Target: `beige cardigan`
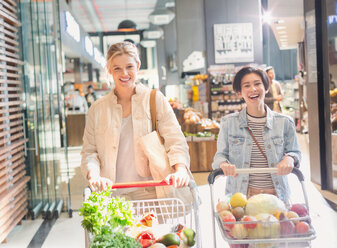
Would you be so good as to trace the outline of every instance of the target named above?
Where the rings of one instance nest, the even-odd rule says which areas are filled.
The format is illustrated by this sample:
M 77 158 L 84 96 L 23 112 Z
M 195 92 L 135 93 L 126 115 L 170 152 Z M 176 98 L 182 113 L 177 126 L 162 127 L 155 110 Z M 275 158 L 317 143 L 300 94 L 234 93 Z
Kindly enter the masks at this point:
M 102 177 L 106 177 L 115 182 L 117 153 L 119 142 L 122 118 L 122 106 L 117 103 L 117 98 L 113 89 L 109 94 L 98 100 L 92 105 L 88 112 L 88 116 L 84 133 L 83 140 L 81 167 L 83 174 L 87 179 L 88 170 L 95 170 L 99 172 Z M 156 102 L 158 126 L 159 131 L 165 142 L 165 148 L 168 154 L 169 162 L 171 166 L 181 163 L 189 167 L 190 161 L 187 143 L 172 109 L 164 95 L 158 91 L 156 95 Z M 136 94 L 132 96 L 132 117 L 134 136 L 134 147 L 136 162 L 136 168 L 139 175 L 145 177 L 150 176 L 150 171 L 148 165 L 148 160 L 140 146 L 139 141 L 140 137 L 151 132 L 152 130 L 149 102 L 151 90 L 141 84 L 137 84 L 136 89 Z

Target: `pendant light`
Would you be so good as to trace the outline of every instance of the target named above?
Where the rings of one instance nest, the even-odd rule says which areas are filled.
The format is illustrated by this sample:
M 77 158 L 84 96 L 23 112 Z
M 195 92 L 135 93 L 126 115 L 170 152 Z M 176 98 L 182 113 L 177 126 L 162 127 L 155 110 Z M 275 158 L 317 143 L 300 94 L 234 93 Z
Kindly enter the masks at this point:
M 129 19 L 128 18 L 128 13 L 127 8 L 128 8 L 127 4 L 127 0 L 125 0 L 124 3 L 124 10 L 126 19 L 119 23 L 117 30 L 117 31 L 122 32 L 132 32 L 137 30 L 137 26 L 135 22 Z
M 123 20 L 123 21 L 119 23 L 117 31 L 122 32 L 130 32 L 135 31 L 137 30 L 137 26 L 136 23 L 131 20 L 126 19 L 128 20 Z

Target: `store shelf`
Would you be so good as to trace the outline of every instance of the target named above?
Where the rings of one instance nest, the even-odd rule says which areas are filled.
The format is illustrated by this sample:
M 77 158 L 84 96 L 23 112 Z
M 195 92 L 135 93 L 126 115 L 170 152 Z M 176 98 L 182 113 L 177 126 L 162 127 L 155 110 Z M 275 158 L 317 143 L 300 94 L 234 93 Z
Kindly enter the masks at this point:
M 215 70 L 209 69 L 210 99 L 209 107 L 210 105 L 209 118 L 218 121 L 224 116 L 231 113 L 238 112 L 244 107 L 244 102 L 236 93 L 233 89 L 232 85 L 232 81 L 234 73 L 234 68 L 229 69 L 225 67 L 223 70 Z

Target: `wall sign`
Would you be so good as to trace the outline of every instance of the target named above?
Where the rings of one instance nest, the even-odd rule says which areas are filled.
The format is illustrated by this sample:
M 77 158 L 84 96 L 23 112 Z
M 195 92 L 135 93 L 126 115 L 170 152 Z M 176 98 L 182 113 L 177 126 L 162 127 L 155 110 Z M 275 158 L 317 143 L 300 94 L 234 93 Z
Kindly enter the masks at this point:
M 237 63 L 254 62 L 253 31 L 253 23 L 234 23 L 232 24 L 214 24 L 214 39 L 215 59 L 215 63 Z

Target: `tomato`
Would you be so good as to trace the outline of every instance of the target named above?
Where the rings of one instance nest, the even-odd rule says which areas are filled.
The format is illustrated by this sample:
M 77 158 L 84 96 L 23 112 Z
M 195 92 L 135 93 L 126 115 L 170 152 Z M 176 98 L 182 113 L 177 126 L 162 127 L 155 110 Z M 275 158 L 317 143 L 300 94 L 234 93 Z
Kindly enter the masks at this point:
M 148 231 L 144 231 L 140 233 L 137 237 L 137 239 L 141 244 L 143 248 L 149 247 L 151 245 L 155 242 L 154 235 L 153 236 L 152 232 Z
M 257 221 L 255 217 L 251 216 L 245 216 L 242 220 L 242 221 L 247 222 Z M 257 225 L 257 223 L 250 223 L 248 224 L 244 224 L 244 227 L 248 229 L 252 229 L 256 227 Z
M 306 233 L 308 232 L 310 228 L 309 224 L 303 221 L 299 221 L 301 222 L 297 223 L 295 229 L 296 227 L 296 232 L 302 234 Z
M 154 243 L 154 240 L 148 239 L 141 239 L 137 240 L 139 241 L 143 248 L 146 248 L 150 246 Z
M 142 231 L 142 232 L 138 234 L 137 239 L 154 239 L 154 236 L 152 232 L 148 231 Z

